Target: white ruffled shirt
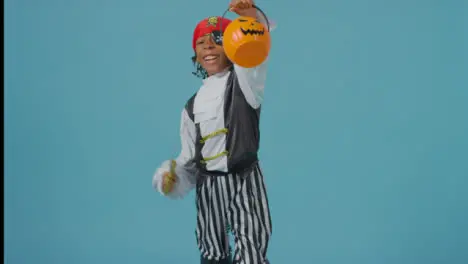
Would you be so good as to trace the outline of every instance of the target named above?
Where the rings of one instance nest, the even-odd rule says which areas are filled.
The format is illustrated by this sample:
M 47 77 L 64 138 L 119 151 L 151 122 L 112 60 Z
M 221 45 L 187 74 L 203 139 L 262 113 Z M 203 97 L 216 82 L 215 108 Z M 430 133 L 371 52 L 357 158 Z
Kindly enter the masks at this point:
M 224 128 L 224 95 L 226 88 L 226 83 L 230 74 L 228 70 L 215 74 L 203 80 L 203 84 L 197 93 L 194 103 L 194 122 L 189 117 L 184 107 L 182 112 L 180 129 L 181 143 L 181 151 L 179 155 L 175 160 L 177 164 L 175 170 L 177 177 L 176 183 L 172 192 L 166 195 L 170 198 L 182 198 L 196 186 L 196 182 L 197 170 L 194 163 L 190 162 L 195 155 L 195 148 L 196 132 L 195 123 L 199 123 L 202 136 L 207 135 L 213 132 Z M 253 68 L 244 68 L 234 64 L 234 69 L 237 75 L 240 87 L 248 103 L 255 109 L 259 108 L 263 101 L 264 93 L 264 87 L 266 79 L 267 60 L 258 66 Z M 214 156 L 226 150 L 226 134 L 220 134 L 206 141 L 201 152 L 203 157 L 209 157 Z M 170 160 L 165 160 L 156 171 L 153 177 L 153 187 L 163 195 L 162 188 L 162 178 L 164 173 L 170 171 Z M 206 162 L 207 170 L 223 171 L 227 172 L 227 156 L 222 156 Z

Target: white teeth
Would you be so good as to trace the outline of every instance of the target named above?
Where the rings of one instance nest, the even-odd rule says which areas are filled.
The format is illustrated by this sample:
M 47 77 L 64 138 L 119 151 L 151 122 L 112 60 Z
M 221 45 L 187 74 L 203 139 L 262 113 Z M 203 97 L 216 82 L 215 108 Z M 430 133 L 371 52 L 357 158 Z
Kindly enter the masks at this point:
M 203 60 L 208 61 L 213 60 L 217 58 L 218 57 L 213 55 L 209 55 L 203 58 L 205 59 Z

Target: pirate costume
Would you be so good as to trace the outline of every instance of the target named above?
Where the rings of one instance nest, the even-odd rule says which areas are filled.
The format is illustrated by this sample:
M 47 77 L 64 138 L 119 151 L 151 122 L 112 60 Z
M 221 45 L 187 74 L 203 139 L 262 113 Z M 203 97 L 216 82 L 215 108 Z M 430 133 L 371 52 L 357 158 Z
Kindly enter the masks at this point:
M 265 83 L 267 62 L 253 68 L 243 68 L 234 64 L 223 71 L 203 79 L 203 84 L 197 93 L 190 98 L 182 111 L 180 131 L 181 139 L 181 152 L 175 161 L 175 172 L 177 180 L 173 190 L 168 194 L 162 193 L 162 179 L 164 173 L 170 171 L 171 161 L 165 161 L 153 176 L 153 186 L 162 194 L 174 199 L 184 197 L 191 189 L 196 189 L 197 224 L 196 237 L 201 256 L 201 263 L 231 263 L 230 247 L 227 232 L 227 226 L 233 233 L 236 245 L 232 263 L 244 263 L 259 264 L 268 263 L 266 253 L 272 230 L 272 226 L 266 188 L 258 159 L 259 142 L 260 138 L 259 121 Z M 222 19 L 222 32 L 231 21 L 218 17 L 213 17 L 201 21 L 194 30 L 193 47 L 197 38 L 218 29 L 218 22 Z

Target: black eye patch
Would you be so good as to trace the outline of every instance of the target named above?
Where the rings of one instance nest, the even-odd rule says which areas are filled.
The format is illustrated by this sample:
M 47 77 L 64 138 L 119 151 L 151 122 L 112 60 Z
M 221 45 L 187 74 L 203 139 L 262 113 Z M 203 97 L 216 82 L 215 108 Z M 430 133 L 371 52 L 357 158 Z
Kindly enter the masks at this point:
M 217 30 L 213 30 L 211 34 L 213 41 L 216 45 L 222 45 L 222 41 L 223 37 L 221 31 Z

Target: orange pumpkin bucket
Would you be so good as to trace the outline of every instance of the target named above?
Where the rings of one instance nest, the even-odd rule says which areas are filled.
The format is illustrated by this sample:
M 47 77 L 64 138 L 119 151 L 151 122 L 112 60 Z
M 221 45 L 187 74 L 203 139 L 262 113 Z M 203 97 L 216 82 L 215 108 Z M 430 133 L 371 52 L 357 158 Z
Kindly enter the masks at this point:
M 251 17 L 239 17 L 231 22 L 226 28 L 223 34 L 222 42 L 224 50 L 227 56 L 233 63 L 246 68 L 256 67 L 265 61 L 270 51 L 270 25 L 267 17 L 261 9 L 254 5 L 253 7 L 257 8 L 261 12 L 265 19 L 267 24 L 267 27 L 256 19 Z M 224 17 L 228 9 L 223 16 Z

